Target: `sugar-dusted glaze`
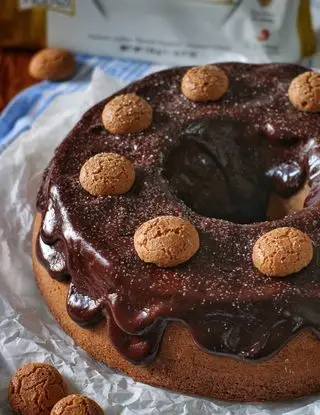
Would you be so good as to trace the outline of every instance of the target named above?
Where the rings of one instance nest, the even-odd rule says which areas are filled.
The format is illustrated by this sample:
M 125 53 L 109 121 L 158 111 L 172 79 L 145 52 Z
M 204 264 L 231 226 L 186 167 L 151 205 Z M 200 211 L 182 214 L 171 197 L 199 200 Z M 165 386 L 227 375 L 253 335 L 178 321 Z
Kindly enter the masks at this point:
M 70 284 L 67 308 L 70 316 L 81 325 L 93 324 L 107 317 L 109 337 L 117 349 L 129 360 L 137 364 L 147 364 L 156 356 L 166 325 L 171 321 L 180 321 L 188 326 L 197 344 L 208 353 L 225 354 L 250 360 L 267 358 L 277 351 L 300 330 L 310 328 L 317 334 L 320 327 L 320 276 L 317 260 L 320 241 L 320 213 L 319 208 L 320 186 L 320 115 L 300 112 L 289 103 L 287 92 L 291 80 L 306 69 L 295 65 L 249 65 L 236 63 L 218 65 L 229 75 L 230 89 L 220 101 L 209 103 L 194 103 L 187 100 L 180 91 L 180 83 L 186 68 L 173 69 L 152 75 L 125 88 L 121 93 L 134 92 L 151 103 L 154 115 L 152 126 L 142 133 L 115 135 L 107 132 L 102 126 L 101 113 L 107 100 L 90 109 L 59 147 L 45 173 L 37 204 L 42 216 L 42 224 L 38 239 L 38 257 L 53 277 Z M 133 234 L 140 224 L 158 215 L 178 215 L 190 220 L 198 229 L 200 236 L 200 250 L 190 261 L 168 270 L 141 261 L 133 248 Z M 273 279 L 262 275 L 254 268 L 251 258 L 253 244 L 260 235 L 279 226 L 294 226 L 307 233 L 314 242 L 314 258 L 310 265 L 297 274 L 281 279 Z M 81 186 L 78 179 L 81 167 L 86 160 L 99 152 L 116 152 L 129 158 L 136 168 L 136 181 L 131 190 L 124 195 L 101 197 L 90 196 Z M 277 221 L 265 222 L 266 205 L 271 191 L 287 197 L 295 193 L 306 181 L 310 181 L 311 189 L 303 210 Z

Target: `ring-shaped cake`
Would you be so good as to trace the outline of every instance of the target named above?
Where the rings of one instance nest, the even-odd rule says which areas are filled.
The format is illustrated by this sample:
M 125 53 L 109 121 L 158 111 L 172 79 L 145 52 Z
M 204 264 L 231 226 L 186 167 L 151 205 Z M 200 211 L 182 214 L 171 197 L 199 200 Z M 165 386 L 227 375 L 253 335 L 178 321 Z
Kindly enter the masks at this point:
M 153 117 L 151 125 L 143 131 L 123 134 L 110 133 L 104 128 L 101 117 L 104 107 L 114 96 L 98 104 L 88 111 L 57 149 L 45 173 L 38 196 L 33 243 L 33 262 L 38 285 L 50 309 L 62 326 L 80 345 L 97 359 L 125 372 L 140 381 L 176 390 L 229 400 L 248 401 L 288 399 L 316 392 L 320 389 L 320 368 L 315 363 L 320 357 L 319 329 L 320 325 L 320 279 L 317 257 L 320 241 L 320 114 L 299 111 L 288 100 L 288 88 L 293 79 L 307 70 L 299 66 L 284 64 L 257 65 L 227 63 L 216 65 L 229 77 L 228 91 L 217 101 L 193 102 L 181 93 L 181 81 L 187 68 L 170 69 L 149 76 L 128 86 L 115 95 L 133 93 L 145 99 L 152 107 Z M 183 217 L 192 223 L 199 232 L 200 248 L 190 260 L 177 266 L 164 268 L 141 260 L 134 249 L 133 234 L 142 223 L 162 215 Z M 314 254 L 311 263 L 300 271 L 285 278 L 273 278 L 262 274 L 252 263 L 252 250 L 257 238 L 278 227 L 295 227 L 306 233 L 313 242 Z M 121 154 L 135 166 L 135 182 L 127 193 L 108 196 L 92 196 L 79 183 L 80 168 L 94 155 L 105 152 Z M 275 214 L 271 201 L 301 207 Z

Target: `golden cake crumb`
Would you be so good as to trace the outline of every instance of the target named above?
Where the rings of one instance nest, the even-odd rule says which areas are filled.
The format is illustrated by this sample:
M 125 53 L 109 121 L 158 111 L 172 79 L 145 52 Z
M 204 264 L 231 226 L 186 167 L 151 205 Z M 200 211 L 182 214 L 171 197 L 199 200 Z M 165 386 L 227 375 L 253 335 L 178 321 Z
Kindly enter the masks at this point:
M 49 415 L 52 408 L 58 401 L 67 395 L 67 391 L 62 377 L 58 371 L 51 365 L 43 363 L 29 363 L 19 369 L 12 377 L 9 384 L 8 394 L 9 402 L 13 411 L 20 415 Z
M 227 91 L 229 85 L 229 81 L 227 76 L 223 70 L 214 65 L 202 65 L 204 66 L 194 67 L 188 70 L 183 77 L 181 87 L 183 93 L 190 101 L 215 101 L 222 97 Z
M 142 98 L 133 93 L 129 93 L 127 94 L 119 95 L 106 104 L 102 113 L 102 120 L 105 127 L 109 132 L 117 134 L 141 132 L 149 127 L 152 122 L 152 107 Z
M 262 235 L 256 242 L 253 248 L 252 257 L 254 266 L 262 273 L 268 276 L 275 277 L 283 277 L 298 272 L 309 264 L 313 257 L 313 247 L 312 242 L 308 235 L 295 228 L 289 227 L 282 227 L 273 230 Z
M 135 171 L 133 165 L 127 158 L 115 153 L 99 153 L 86 161 L 81 169 L 79 179 L 80 183 L 85 190 L 92 195 L 97 196 L 102 196 L 123 194 L 130 190 L 135 180 Z
M 307 72 L 303 73 L 292 80 L 288 91 L 288 95 L 291 102 L 296 108 L 302 111 L 307 112 L 320 112 L 320 74 L 312 71 Z
M 56 404 L 52 410 L 50 415 L 103 415 L 104 413 L 101 407 L 94 401 L 86 396 L 78 395 L 73 394 L 66 397 L 61 400 Z
M 72 54 L 65 50 L 51 48 L 47 48 L 42 50 L 35 54 L 30 62 L 29 67 L 29 72 L 31 76 L 37 79 L 42 80 L 47 80 L 54 81 L 63 80 L 71 76 L 75 72 L 76 68 L 76 63 L 74 58 Z
M 143 223 L 136 231 L 134 237 L 134 245 L 137 253 L 141 260 L 148 263 L 153 263 L 161 267 L 171 267 L 188 261 L 198 250 L 200 245 L 198 232 L 192 223 L 179 217 L 171 216 L 160 216 Z

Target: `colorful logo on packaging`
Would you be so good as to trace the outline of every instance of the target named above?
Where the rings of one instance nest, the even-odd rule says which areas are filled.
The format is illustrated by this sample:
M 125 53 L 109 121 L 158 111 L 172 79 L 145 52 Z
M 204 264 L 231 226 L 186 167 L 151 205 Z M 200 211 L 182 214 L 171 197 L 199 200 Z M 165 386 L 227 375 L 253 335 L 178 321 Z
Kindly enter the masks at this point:
M 19 2 L 19 6 L 20 10 L 22 10 L 34 8 L 46 8 L 46 9 L 70 15 L 74 15 L 75 13 L 75 0 L 20 0 Z

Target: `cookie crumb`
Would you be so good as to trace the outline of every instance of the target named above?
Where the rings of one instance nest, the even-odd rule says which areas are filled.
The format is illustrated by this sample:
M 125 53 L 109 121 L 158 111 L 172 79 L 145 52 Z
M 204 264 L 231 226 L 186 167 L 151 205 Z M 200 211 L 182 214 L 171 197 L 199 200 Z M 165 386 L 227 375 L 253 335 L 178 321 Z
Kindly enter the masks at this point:
M 181 84 L 181 88 L 183 93 L 189 100 L 201 102 L 218 100 L 226 93 L 229 85 L 229 81 L 227 76 L 223 70 L 214 65 L 202 65 L 204 66 L 194 67 L 188 70 L 183 77 Z
M 58 402 L 56 404 L 51 411 L 50 415 L 103 415 L 104 413 L 101 407 L 94 401 L 86 396 L 72 394 L 62 399 Z
M 116 153 L 99 153 L 86 161 L 81 169 L 79 179 L 81 185 L 89 194 L 96 196 L 100 196 L 117 195 L 125 193 L 129 191 L 133 184 L 135 179 L 135 171 L 131 162 L 126 158 Z
M 51 48 L 47 48 L 40 51 L 34 55 L 30 62 L 29 67 L 29 74 L 34 78 L 40 80 L 44 80 L 57 81 L 66 79 L 74 73 L 76 69 L 76 63 L 74 58 L 72 54 L 65 50 Z
M 289 87 L 288 93 L 289 99 L 294 106 L 298 109 L 305 112 L 320 112 L 320 73 L 309 71 L 305 72 L 293 79 Z
M 293 227 L 283 227 L 274 229 L 266 233 L 259 238 L 254 245 L 252 255 L 252 260 L 255 267 L 263 274 L 272 277 L 284 277 L 298 272 L 309 265 L 313 257 L 313 247 L 312 242 L 308 235 Z
M 103 124 L 108 131 L 115 134 L 134 133 L 143 131 L 151 125 L 152 121 L 152 107 L 144 99 L 133 93 L 129 93 L 127 94 L 119 95 L 106 104 L 102 113 L 102 118 Z
M 153 263 L 161 267 L 172 267 L 188 261 L 198 250 L 200 245 L 198 230 L 188 221 L 182 218 L 173 216 L 159 216 L 144 223 L 137 229 L 134 235 L 134 245 L 137 253 L 141 260 L 147 263 Z
M 13 411 L 18 414 L 23 415 L 49 415 L 51 410 L 56 403 L 67 395 L 67 390 L 62 377 L 58 371 L 51 365 L 44 363 L 29 363 L 22 367 L 14 374 L 9 383 L 8 394 L 9 402 Z

